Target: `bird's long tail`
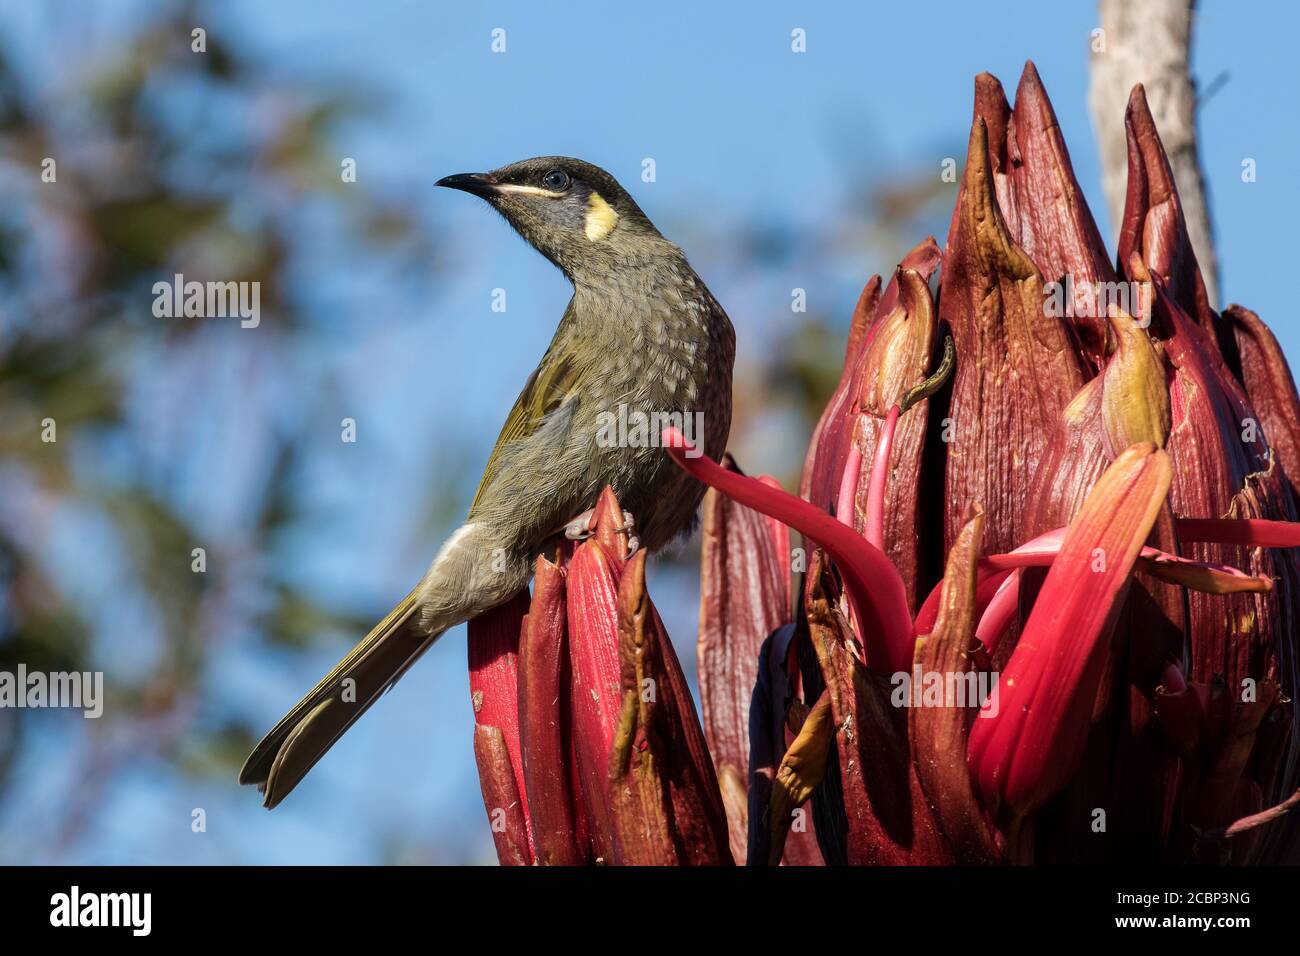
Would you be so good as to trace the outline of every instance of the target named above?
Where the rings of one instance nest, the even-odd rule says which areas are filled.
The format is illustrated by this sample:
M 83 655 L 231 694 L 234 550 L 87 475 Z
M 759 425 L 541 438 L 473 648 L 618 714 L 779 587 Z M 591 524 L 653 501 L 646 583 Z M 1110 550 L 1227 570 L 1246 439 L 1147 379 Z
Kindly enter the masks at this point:
M 473 545 L 475 525 L 466 525 L 449 540 L 421 582 L 263 738 L 244 763 L 239 776 L 240 784 L 256 784 L 264 795 L 264 805 L 270 809 L 279 804 L 352 724 L 449 628 L 499 602 L 490 589 L 474 588 L 477 549 Z

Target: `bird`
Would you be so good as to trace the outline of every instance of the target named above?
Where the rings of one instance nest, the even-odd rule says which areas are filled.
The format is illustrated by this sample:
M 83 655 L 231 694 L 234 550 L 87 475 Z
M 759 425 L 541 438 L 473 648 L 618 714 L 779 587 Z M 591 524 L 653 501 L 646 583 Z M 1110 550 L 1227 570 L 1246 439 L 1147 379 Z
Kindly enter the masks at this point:
M 689 534 L 706 488 L 675 465 L 650 436 L 610 431 L 611 422 L 682 421 L 698 423 L 695 440 L 715 460 L 725 452 L 731 419 L 735 333 L 729 317 L 676 245 L 664 238 L 628 192 L 604 169 L 575 158 L 554 156 L 523 160 L 486 173 L 446 175 L 434 185 L 477 195 L 568 278 L 574 290 L 549 346 L 507 415 L 463 524 L 448 537 L 415 587 L 257 744 L 240 771 L 239 782 L 259 787 L 267 809 L 279 804 L 352 724 L 447 630 L 510 600 L 528 587 L 537 556 L 565 538 L 580 539 L 591 533 L 592 509 L 604 487 L 611 487 L 624 507 L 628 546 L 653 552 Z

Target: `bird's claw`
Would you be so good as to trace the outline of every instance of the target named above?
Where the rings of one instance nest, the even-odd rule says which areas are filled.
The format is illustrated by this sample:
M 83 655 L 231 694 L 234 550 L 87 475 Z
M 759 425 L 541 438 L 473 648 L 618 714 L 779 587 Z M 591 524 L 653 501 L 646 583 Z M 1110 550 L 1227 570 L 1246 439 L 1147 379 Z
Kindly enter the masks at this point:
M 591 537 L 594 532 L 593 526 L 595 515 L 595 509 L 589 509 L 573 519 L 564 526 L 564 535 L 567 540 L 584 541 Z M 630 559 L 639 549 L 640 545 L 639 538 L 632 533 L 635 524 L 634 517 L 630 511 L 622 511 L 623 525 L 616 531 L 627 536 L 627 550 L 623 560 Z
M 567 523 L 564 528 L 564 534 L 567 540 L 583 541 L 592 536 L 593 532 L 592 526 L 595 514 L 595 509 L 589 509 Z
M 622 513 L 623 517 L 623 524 L 618 533 L 626 535 L 627 545 L 626 553 L 623 555 L 625 561 L 631 559 L 635 554 L 640 546 L 639 538 L 633 533 L 635 523 L 633 514 L 625 509 Z

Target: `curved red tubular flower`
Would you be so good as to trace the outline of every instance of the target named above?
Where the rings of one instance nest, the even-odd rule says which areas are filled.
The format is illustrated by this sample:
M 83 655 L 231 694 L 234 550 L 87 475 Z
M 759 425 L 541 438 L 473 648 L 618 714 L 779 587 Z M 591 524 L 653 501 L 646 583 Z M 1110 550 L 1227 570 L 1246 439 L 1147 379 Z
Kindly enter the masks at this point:
M 978 566 L 977 608 L 981 617 L 987 610 L 988 606 L 1009 576 L 1025 567 L 1047 567 L 1052 564 L 1068 529 L 1058 528 L 1035 537 L 1007 554 L 997 554 L 981 559 Z M 944 581 L 940 580 L 927 597 L 916 617 L 916 634 L 928 634 L 935 624 Z
M 884 523 L 885 494 L 892 446 L 901 412 L 900 406 L 896 404 L 890 408 L 879 438 L 870 478 L 864 531 L 866 539 L 873 545 L 883 551 L 885 546 Z
M 839 491 L 836 501 L 836 519 L 852 529 L 855 522 L 854 510 L 856 489 L 860 478 L 863 458 L 861 451 L 855 442 L 851 442 L 847 456 Z
M 1018 610 L 1018 579 L 1013 590 L 1004 587 L 1010 575 L 1017 576 L 1024 567 L 1051 567 L 1060 550 L 1067 528 L 1058 528 L 1038 536 L 1009 553 L 990 555 L 981 560 L 979 570 L 980 578 L 977 602 L 981 615 L 976 635 L 991 653 Z M 1226 565 L 1185 558 L 1144 545 L 1138 557 L 1139 570 L 1165 581 L 1209 593 L 1222 594 L 1246 591 L 1265 593 L 1272 589 L 1272 580 Z M 1290 542 L 1300 543 L 1300 523 L 1254 519 L 1178 519 L 1177 526 L 1182 540 L 1278 547 L 1292 546 Z M 915 628 L 916 634 L 926 634 L 934 627 L 943 584 L 942 579 L 931 591 L 917 614 Z
M 990 654 L 994 652 L 1000 639 L 1010 626 L 1019 611 L 1020 587 L 1024 570 L 1018 569 L 1004 576 L 993 597 L 988 602 L 977 624 L 975 636 Z
M 1169 583 L 1179 584 L 1197 591 L 1212 594 L 1226 594 L 1242 592 L 1266 593 L 1272 589 L 1271 579 L 1261 575 L 1252 575 L 1233 566 L 1184 558 L 1144 545 L 1137 558 L 1138 570 Z M 989 575 L 1031 567 L 1052 567 L 1059 551 L 1059 546 L 1052 550 L 1017 551 L 1001 555 L 993 555 L 981 560 L 980 575 Z
M 853 531 L 855 522 L 856 490 L 860 479 L 863 457 L 857 442 L 851 439 L 836 505 L 835 519 Z M 850 597 L 848 608 L 851 627 L 855 634 L 863 633 L 856 599 Z M 778 484 L 767 483 L 778 491 L 782 490 Z
M 885 554 L 845 525 L 808 502 L 752 478 L 727 471 L 707 456 L 686 453 L 696 451 L 678 429 L 669 427 L 662 432 L 662 443 L 675 462 L 689 474 L 743 505 L 782 521 L 824 547 L 836 564 L 845 585 L 861 610 L 873 617 L 862 636 L 868 663 L 877 672 L 891 673 L 909 670 L 913 651 L 913 630 L 902 577 Z
M 1145 545 L 1138 556 L 1139 570 L 1165 581 L 1208 593 L 1221 594 L 1249 591 L 1264 593 L 1272 589 L 1272 580 L 1260 575 L 1253 575 L 1228 565 L 1185 558 Z M 1007 554 L 991 555 L 981 560 L 980 571 L 982 576 L 1027 567 L 1051 567 L 1060 549 L 1068 528 L 1059 528 L 1045 533 Z M 1206 540 L 1223 543 L 1265 543 L 1236 541 L 1230 537 L 1237 529 L 1229 528 L 1225 533 L 1217 530 L 1220 525 L 1250 524 L 1250 521 L 1230 519 L 1223 522 L 1212 520 L 1202 522 Z M 1283 534 L 1295 534 L 1300 526 L 1287 522 L 1270 521 L 1261 523 L 1280 527 L 1269 533 L 1273 539 L 1280 539 Z
M 919 636 L 930 634 L 936 625 L 942 598 L 942 592 L 945 582 L 942 578 L 931 591 L 916 616 L 914 631 Z M 977 616 L 982 616 L 1003 583 L 1014 571 L 1001 571 L 992 573 L 982 572 L 978 574 L 975 602 Z
M 917 613 L 914 625 L 914 633 L 918 635 L 925 635 L 932 632 L 937 620 L 942 595 L 943 581 L 942 578 L 930 592 Z

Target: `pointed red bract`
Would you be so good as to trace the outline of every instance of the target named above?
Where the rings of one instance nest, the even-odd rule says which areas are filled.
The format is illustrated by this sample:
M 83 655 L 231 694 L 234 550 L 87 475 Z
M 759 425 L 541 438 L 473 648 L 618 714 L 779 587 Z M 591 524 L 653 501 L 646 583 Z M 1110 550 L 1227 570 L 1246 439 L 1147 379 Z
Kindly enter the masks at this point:
M 570 706 L 566 681 L 569 675 L 564 569 L 540 556 L 536 563 L 534 595 L 523 629 L 518 656 L 518 696 L 524 791 L 529 799 L 529 811 L 538 864 L 547 865 L 577 865 L 586 862 L 588 834 L 584 807 L 574 798 L 576 789 L 570 765 Z
M 471 695 L 476 725 L 475 752 L 479 765 L 484 798 L 501 862 L 516 865 L 530 864 L 535 856 L 529 828 L 519 721 L 517 656 L 522 626 L 529 607 L 529 595 L 525 592 L 506 603 L 472 620 L 467 628 Z
M 1023 816 L 1060 790 L 1078 763 L 1107 653 L 1107 641 L 1130 574 L 1167 493 L 1171 476 L 1169 456 L 1149 445 L 1130 448 L 1103 475 L 1069 529 L 1008 664 L 971 733 L 968 758 L 973 775 L 991 811 L 1009 821 Z
M 574 865 L 588 863 L 731 864 L 727 820 L 709 752 L 679 661 L 646 590 L 644 551 L 627 560 L 629 529 L 618 499 L 606 488 L 593 512 L 592 536 L 575 547 L 559 547 L 557 555 L 572 554 L 560 564 L 539 556 L 531 605 L 527 593 L 470 621 L 469 638 L 472 698 L 476 714 L 475 755 L 499 858 L 503 864 Z M 764 534 L 770 534 L 765 519 L 755 518 Z
M 750 721 L 751 698 L 758 673 L 760 648 L 772 632 L 791 620 L 788 530 L 783 526 L 711 489 L 703 501 L 701 560 L 701 592 L 697 668 L 704 725 L 727 812 L 733 854 L 738 861 L 746 859 Z M 723 466 L 741 473 L 728 455 Z

